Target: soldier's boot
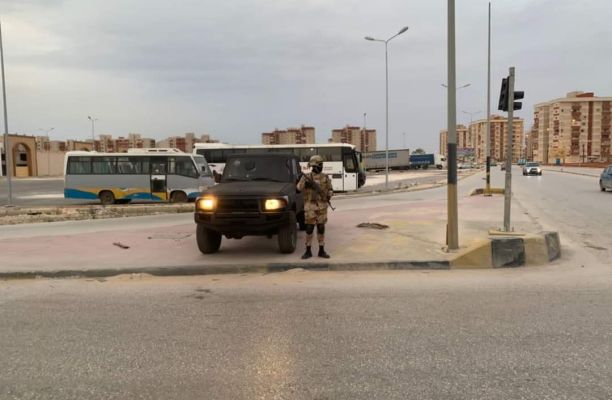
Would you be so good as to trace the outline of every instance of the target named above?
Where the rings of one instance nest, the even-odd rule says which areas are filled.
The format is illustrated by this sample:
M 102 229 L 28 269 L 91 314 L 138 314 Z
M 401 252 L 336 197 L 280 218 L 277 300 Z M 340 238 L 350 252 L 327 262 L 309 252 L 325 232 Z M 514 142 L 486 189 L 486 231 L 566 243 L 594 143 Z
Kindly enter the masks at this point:
M 305 253 L 300 257 L 303 259 L 308 259 L 312 257 L 311 246 L 307 246 L 306 249 Z
M 324 251 L 324 246 L 319 246 L 318 257 L 329 259 L 330 257 L 330 255 Z

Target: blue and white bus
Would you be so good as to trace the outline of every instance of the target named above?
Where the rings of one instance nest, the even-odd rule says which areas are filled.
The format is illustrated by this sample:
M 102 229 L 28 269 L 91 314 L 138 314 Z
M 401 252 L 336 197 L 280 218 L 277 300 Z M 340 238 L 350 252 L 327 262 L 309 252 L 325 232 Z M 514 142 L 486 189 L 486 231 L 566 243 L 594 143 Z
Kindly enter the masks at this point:
M 131 149 L 126 153 L 104 153 L 81 151 L 69 151 L 65 157 L 64 175 L 65 179 L 64 198 L 69 199 L 100 200 L 102 204 L 125 203 L 135 200 L 181 202 L 195 199 L 201 191 L 214 184 L 212 173 L 204 157 L 188 153 L 175 149 Z
M 227 157 L 233 154 L 240 154 L 249 153 L 253 154 L 270 152 L 275 153 L 287 153 L 294 154 L 299 157 L 303 173 L 310 171 L 308 163 L 311 156 L 318 155 L 324 159 L 323 171 L 331 177 L 334 191 L 354 191 L 365 184 L 365 173 L 361 166 L 361 154 L 355 150 L 355 146 L 341 143 L 323 144 L 262 145 L 234 145 L 219 143 L 196 143 L 194 153 L 205 157 L 210 167 L 215 173 L 222 174 Z

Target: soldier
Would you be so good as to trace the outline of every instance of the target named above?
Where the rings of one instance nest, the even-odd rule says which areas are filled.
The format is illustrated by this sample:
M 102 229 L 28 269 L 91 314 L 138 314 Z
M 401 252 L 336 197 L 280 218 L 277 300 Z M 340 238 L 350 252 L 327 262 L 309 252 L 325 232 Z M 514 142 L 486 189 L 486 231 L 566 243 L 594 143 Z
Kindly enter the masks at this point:
M 331 180 L 327 175 L 322 172 L 323 164 L 323 158 L 317 155 L 310 157 L 309 165 L 312 169 L 312 172 L 302 176 L 297 185 L 298 190 L 303 191 L 304 195 L 304 206 L 306 230 L 306 250 L 301 259 L 307 259 L 312 257 L 311 247 L 315 225 L 317 229 L 317 236 L 319 247 L 318 256 L 324 258 L 330 258 L 329 254 L 325 252 L 324 245 L 324 241 L 325 225 L 327 221 L 327 208 L 333 193 Z

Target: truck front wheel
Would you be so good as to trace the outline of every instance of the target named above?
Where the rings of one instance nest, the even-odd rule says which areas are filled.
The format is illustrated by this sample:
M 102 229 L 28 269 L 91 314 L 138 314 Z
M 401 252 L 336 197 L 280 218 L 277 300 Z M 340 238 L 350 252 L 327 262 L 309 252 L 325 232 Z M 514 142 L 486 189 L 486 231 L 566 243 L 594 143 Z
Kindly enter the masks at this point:
M 215 231 L 206 228 L 202 225 L 197 224 L 196 237 L 198 247 L 200 251 L 204 254 L 208 254 L 215 253 L 219 250 L 221 242 L 221 234 Z
M 297 244 L 297 224 L 295 212 L 292 211 L 290 215 L 290 220 L 288 224 L 279 229 L 278 236 L 278 241 L 280 252 L 287 254 L 292 253 L 295 251 Z

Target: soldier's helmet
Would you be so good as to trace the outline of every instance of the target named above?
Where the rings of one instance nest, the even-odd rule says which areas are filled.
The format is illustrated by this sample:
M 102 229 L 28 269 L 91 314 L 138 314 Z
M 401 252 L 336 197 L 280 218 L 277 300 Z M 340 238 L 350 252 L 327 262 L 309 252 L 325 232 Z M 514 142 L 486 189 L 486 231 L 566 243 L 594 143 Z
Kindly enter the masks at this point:
M 309 162 L 309 166 L 322 165 L 323 163 L 323 159 L 321 156 L 317 155 L 313 155 L 310 159 Z

